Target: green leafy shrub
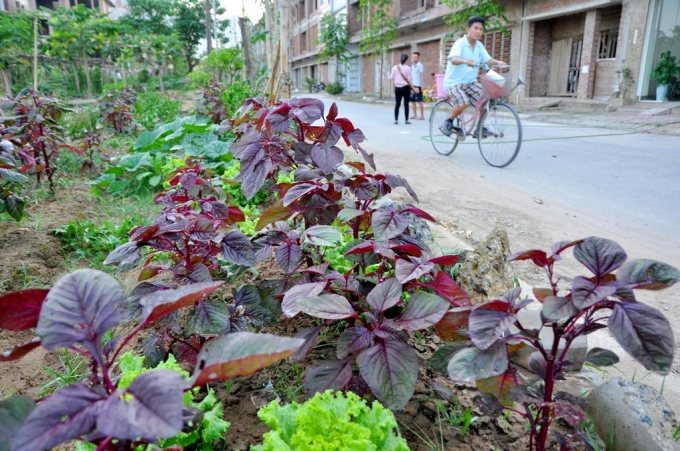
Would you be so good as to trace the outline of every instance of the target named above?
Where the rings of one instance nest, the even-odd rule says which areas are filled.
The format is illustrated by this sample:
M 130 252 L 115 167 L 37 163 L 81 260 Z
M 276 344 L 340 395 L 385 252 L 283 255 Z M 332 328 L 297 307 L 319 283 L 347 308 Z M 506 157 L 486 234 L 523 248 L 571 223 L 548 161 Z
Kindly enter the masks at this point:
M 211 83 L 212 75 L 207 72 L 203 70 L 197 69 L 188 74 L 188 77 L 192 80 L 191 87 L 194 88 L 206 88 Z
M 333 95 L 338 95 L 343 93 L 344 91 L 344 86 L 342 83 L 338 82 L 330 82 L 326 87 L 326 92 Z
M 229 117 L 241 107 L 246 99 L 247 99 L 256 95 L 250 88 L 248 82 L 244 81 L 237 81 L 227 86 L 221 96 L 222 102 L 226 105 L 227 111 L 227 116 Z
M 86 135 L 94 133 L 98 128 L 100 116 L 99 112 L 94 106 L 84 106 L 65 115 L 62 124 L 67 134 L 70 138 L 75 140 L 84 138 Z
M 146 129 L 153 129 L 159 123 L 163 123 L 171 120 L 175 118 L 180 114 L 181 102 L 155 92 L 146 92 L 140 94 L 134 106 L 134 116 L 137 122 L 141 124 Z
M 124 89 L 126 85 L 126 84 L 123 80 L 119 80 L 112 83 L 108 83 L 102 86 L 102 90 L 103 92 L 112 91 L 119 91 Z
M 312 93 L 313 89 L 313 87 L 316 83 L 316 81 L 314 78 L 306 77 L 305 77 L 303 81 L 308 90 L 309 93 Z
M 151 77 L 150 72 L 146 69 L 142 69 L 139 73 L 138 75 L 138 79 L 139 83 L 148 83 Z
M 318 393 L 302 405 L 294 403 L 282 407 L 276 400 L 259 410 L 258 415 L 272 430 L 264 435 L 264 444 L 252 447 L 250 451 L 285 451 L 292 450 L 319 451 L 372 451 L 405 451 L 409 449 L 405 440 L 398 435 L 395 415 L 375 400 L 370 409 L 365 401 L 355 394 L 350 392 L 345 395 L 340 392 L 334 393 L 331 389 L 322 394 Z
M 137 213 L 131 217 L 125 218 L 119 225 L 109 221 L 95 223 L 89 220 L 75 220 L 50 232 L 59 238 L 65 251 L 74 255 L 79 259 L 86 259 L 95 264 L 101 263 L 113 249 L 128 241 L 129 234 L 132 228 L 144 222 L 143 217 Z

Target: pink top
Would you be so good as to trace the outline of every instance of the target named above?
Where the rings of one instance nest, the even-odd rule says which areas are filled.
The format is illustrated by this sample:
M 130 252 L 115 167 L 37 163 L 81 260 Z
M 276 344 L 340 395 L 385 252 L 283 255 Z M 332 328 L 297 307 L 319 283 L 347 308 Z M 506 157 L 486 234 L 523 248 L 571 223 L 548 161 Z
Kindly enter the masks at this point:
M 395 65 L 392 69 L 390 77 L 393 80 L 395 87 L 401 87 L 408 86 L 410 81 L 412 83 L 412 74 L 410 66 L 406 65 L 400 65 Z M 402 76 L 397 68 L 398 66 L 401 70 Z M 409 80 L 408 82 L 403 79 Z

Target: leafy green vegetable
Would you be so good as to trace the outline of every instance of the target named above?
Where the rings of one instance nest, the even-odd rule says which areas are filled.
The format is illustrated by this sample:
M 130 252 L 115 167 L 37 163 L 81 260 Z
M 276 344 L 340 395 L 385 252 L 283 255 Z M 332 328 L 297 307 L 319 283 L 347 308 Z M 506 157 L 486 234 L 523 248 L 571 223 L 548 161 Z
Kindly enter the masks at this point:
M 374 400 L 370 409 L 365 401 L 355 394 L 350 392 L 345 395 L 341 392 L 334 393 L 331 389 L 322 394 L 318 393 L 302 405 L 294 403 L 282 407 L 276 400 L 261 409 L 257 415 L 273 430 L 264 435 L 264 444 L 252 447 L 251 451 L 371 451 L 408 451 L 407 442 L 397 434 L 397 423 L 393 413 Z
M 223 420 L 222 404 L 217 402 L 214 390 L 208 387 L 208 394 L 201 402 L 194 402 L 194 394 L 198 393 L 198 388 L 184 393 L 184 404 L 204 411 L 204 416 L 200 427 L 189 433 L 181 433 L 174 437 L 159 440 L 163 449 L 173 445 L 180 445 L 186 448 L 190 445 L 200 444 L 196 449 L 203 451 L 209 451 L 213 449 L 213 441 L 222 438 L 230 426 L 229 422 Z M 134 356 L 129 352 L 121 356 L 119 366 L 122 374 L 118 387 L 123 388 L 129 386 L 132 381 L 141 374 L 151 370 L 144 368 L 143 364 L 144 358 L 140 356 Z M 188 379 L 190 374 L 179 366 L 174 356 L 170 354 L 166 362 L 162 362 L 153 370 L 164 369 L 172 369 Z

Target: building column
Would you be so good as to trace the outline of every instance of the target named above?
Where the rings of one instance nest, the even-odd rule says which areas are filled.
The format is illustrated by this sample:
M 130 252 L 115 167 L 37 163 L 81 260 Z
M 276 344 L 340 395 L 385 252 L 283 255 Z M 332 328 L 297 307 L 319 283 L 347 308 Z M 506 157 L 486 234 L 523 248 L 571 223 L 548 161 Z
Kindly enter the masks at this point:
M 586 12 L 581 62 L 581 71 L 578 82 L 577 99 L 587 99 L 592 98 L 594 85 L 600 34 L 601 12 L 598 8 Z

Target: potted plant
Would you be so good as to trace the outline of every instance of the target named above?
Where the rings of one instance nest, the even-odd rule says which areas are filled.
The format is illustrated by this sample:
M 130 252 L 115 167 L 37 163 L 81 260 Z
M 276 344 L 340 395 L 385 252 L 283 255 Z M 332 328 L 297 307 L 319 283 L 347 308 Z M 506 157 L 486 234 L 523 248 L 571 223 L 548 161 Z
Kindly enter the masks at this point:
M 661 58 L 651 75 L 652 80 L 657 83 L 656 101 L 660 102 L 664 100 L 666 96 L 668 85 L 675 83 L 680 72 L 680 67 L 677 66 L 675 56 L 671 56 L 670 51 L 666 51 L 661 54 Z

